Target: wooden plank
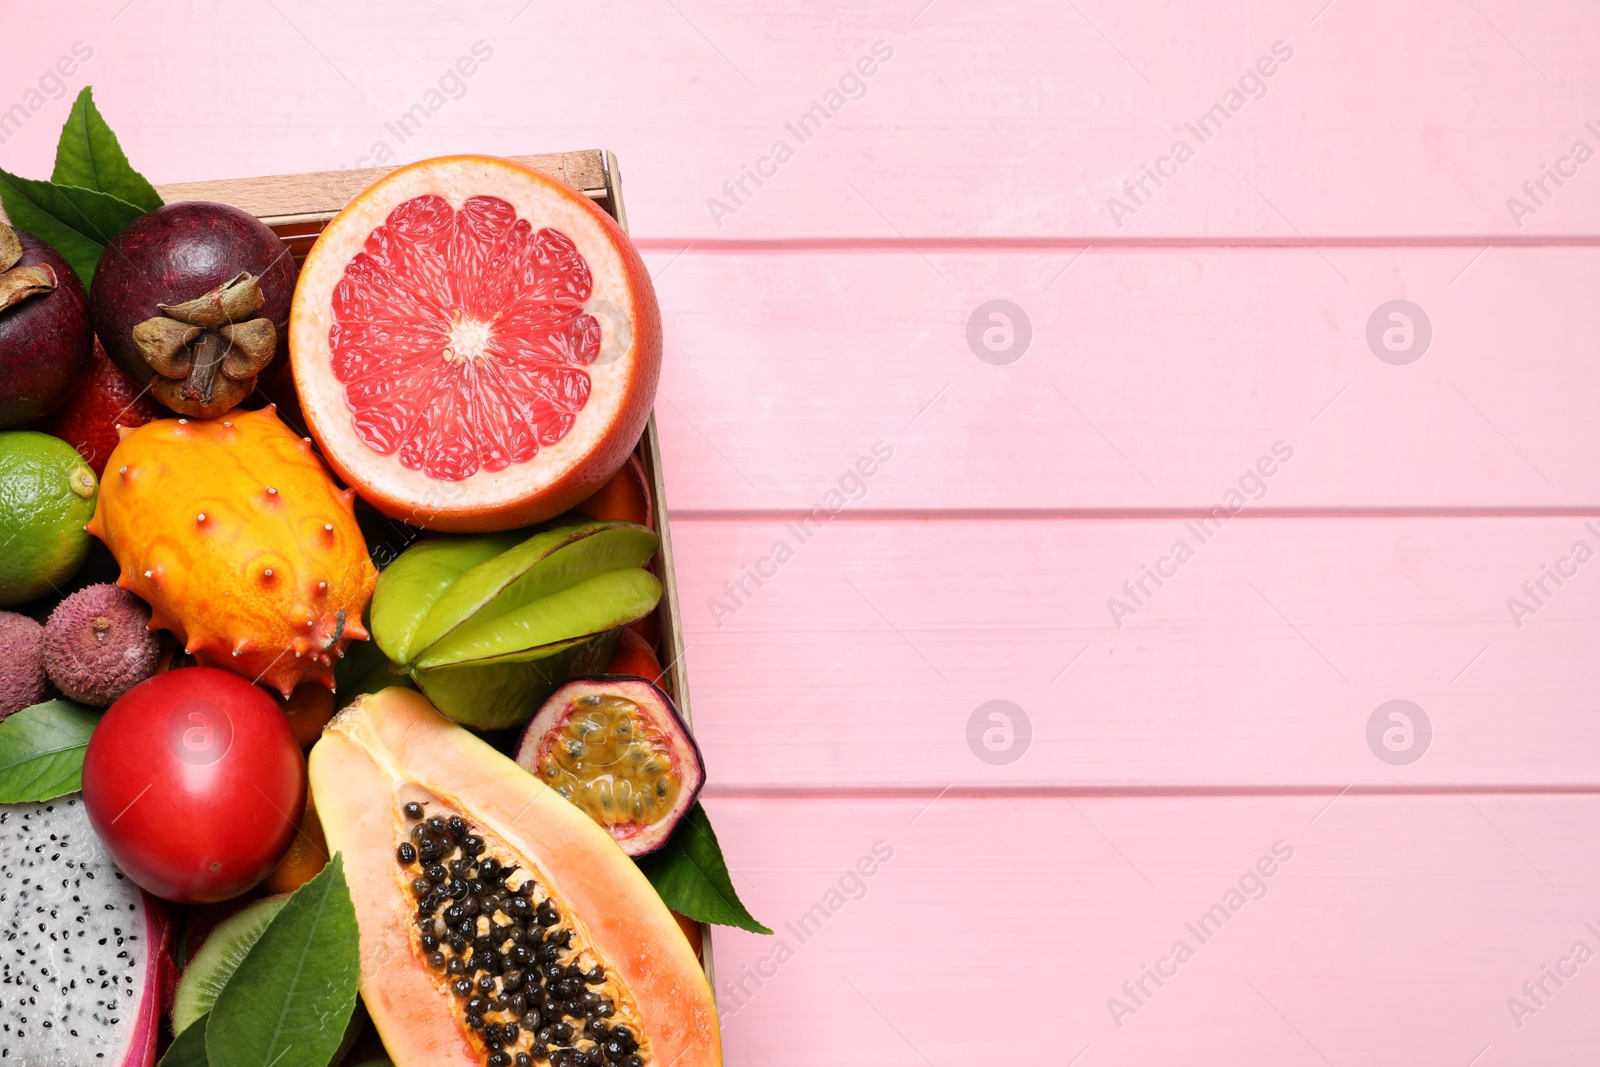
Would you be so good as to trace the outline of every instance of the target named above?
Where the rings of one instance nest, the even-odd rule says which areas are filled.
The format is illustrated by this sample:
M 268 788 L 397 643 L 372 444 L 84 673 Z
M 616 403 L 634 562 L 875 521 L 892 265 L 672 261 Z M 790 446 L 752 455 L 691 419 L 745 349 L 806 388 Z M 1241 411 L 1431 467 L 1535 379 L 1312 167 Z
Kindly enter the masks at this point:
M 274 226 L 326 222 L 357 194 L 396 167 L 382 167 L 162 185 L 157 191 L 167 203 L 195 200 L 225 202 L 253 214 Z M 569 184 L 597 201 L 604 201 L 608 193 L 604 155 L 599 151 L 575 152 L 514 156 L 510 158 Z
M 1175 9 L 1156 0 L 994 5 L 946 0 L 921 11 L 884 0 L 839 9 L 785 10 L 724 0 L 668 5 L 508 5 L 463 24 L 455 12 L 416 6 L 376 16 L 370 8 L 289 4 L 280 13 L 217 8 L 202 19 L 153 7 L 91 36 L 95 54 L 69 86 L 93 82 L 132 159 L 161 182 L 360 167 L 466 150 L 508 154 L 594 144 L 615 150 L 634 175 L 635 232 L 646 238 L 1024 238 L 1161 239 L 1207 237 L 1561 236 L 1600 233 L 1600 184 L 1586 165 L 1519 229 L 1506 204 L 1581 138 L 1600 147 L 1578 102 L 1596 74 L 1596 8 L 1585 0 L 1554 0 L 1534 6 L 1487 0 L 1442 11 L 1424 5 L 1222 2 Z M 46 66 L 106 15 L 88 0 L 64 0 L 52 17 L 13 27 L 16 63 L 0 99 L 19 100 Z M 8 170 L 44 175 L 70 92 L 35 114 L 8 147 Z M 1107 203 L 1182 137 L 1196 152 L 1118 228 Z M 1295 53 L 1204 141 L 1186 130 L 1227 97 L 1279 40 Z M 879 41 L 894 54 L 857 88 L 848 75 Z M 745 191 L 734 215 L 718 217 L 709 204 L 742 179 Z M 826 110 L 804 139 L 789 131 L 814 105 Z M 236 63 L 241 39 L 276 62 Z M 185 55 L 152 77 L 150 55 Z M 759 163 L 772 173 L 759 188 L 744 174 Z M 771 148 L 781 138 L 793 155 L 776 167 Z M 452 73 L 463 57 L 474 61 L 470 78 Z M 579 42 L 604 41 L 604 60 Z
M 813 506 L 878 439 L 895 453 L 857 506 L 869 509 L 1197 509 L 1211 506 L 1280 440 L 1294 451 L 1257 508 L 1600 508 L 1600 370 L 1588 341 L 1600 331 L 1600 308 L 1588 295 L 1600 281 L 1600 248 L 1327 250 L 1203 249 L 940 255 L 844 253 L 725 255 L 691 250 L 679 257 L 651 254 L 669 333 L 659 413 L 674 507 L 686 509 L 795 509 Z M 998 366 L 980 359 L 967 334 L 976 311 L 997 298 L 1015 304 L 1032 337 L 1016 362 Z M 1369 345 L 1368 324 L 1396 298 L 1416 304 L 1432 332 L 1427 347 L 1397 354 Z
M 1600 522 L 1570 518 L 1294 518 L 1213 520 L 1203 541 L 1196 521 L 1177 518 L 1126 520 L 831 520 L 805 529 L 778 521 L 703 520 L 673 523 L 683 624 L 699 734 L 714 781 L 740 788 L 942 787 L 1169 789 L 1505 786 L 1600 787 L 1600 662 L 1592 653 L 1600 611 Z M 1390 764 L 1369 743 L 1369 725 L 1382 704 L 1412 701 L 1432 726 L 1411 764 Z M 1029 742 L 980 709 L 993 700 L 1011 701 L 1032 724 Z M 983 737 L 990 727 L 998 762 L 985 762 Z M 1572 556 L 1579 541 L 1588 546 L 1586 564 Z M 1169 572 L 1158 588 L 1146 567 Z
M 1576 1064 L 1600 1047 L 1600 982 L 1595 981 L 1600 863 L 1588 843 L 1598 810 L 1596 797 L 1467 797 L 1415 797 L 1170 798 L 989 798 L 812 799 L 804 804 L 723 797 L 708 804 L 746 900 L 777 932 L 769 939 L 732 931 L 719 938 L 720 994 L 727 1062 L 781 1065 L 839 1061 L 906 1067 L 987 1061 L 1001 1040 L 1010 1063 L 1144 1066 L 1157 1063 L 1340 1064 Z M 981 996 L 1031 1005 L 1018 1025 L 979 1026 L 966 1006 Z M 1547 993 L 1535 1005 L 1522 986 L 1542 979 Z M 1200 933 L 1189 930 L 1217 904 L 1224 908 Z M 1541 972 L 1543 965 L 1570 973 L 1559 987 Z M 1169 974 L 1159 987 L 1143 973 L 1158 964 Z M 1562 961 L 1581 940 L 1589 962 Z M 1513 996 L 1534 1010 L 1514 1016 L 1507 1003 Z M 1181 965 L 1170 955 L 1181 940 L 1191 953 Z M 1142 980 L 1137 1003 L 1122 988 Z M 1135 1010 L 1112 1015 L 1112 997 Z

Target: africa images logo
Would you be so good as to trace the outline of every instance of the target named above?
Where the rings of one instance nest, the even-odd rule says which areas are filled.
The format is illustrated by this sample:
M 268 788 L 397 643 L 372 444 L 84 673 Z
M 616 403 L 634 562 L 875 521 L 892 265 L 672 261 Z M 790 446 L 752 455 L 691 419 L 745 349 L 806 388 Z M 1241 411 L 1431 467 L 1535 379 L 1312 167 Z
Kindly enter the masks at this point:
M 871 481 L 894 454 L 893 447 L 881 439 L 873 443 L 869 455 L 860 455 L 823 495 L 820 503 L 813 505 L 796 519 L 784 521 L 785 535 L 773 542 L 769 551 L 757 559 L 753 565 L 741 563 L 738 577 L 724 581 L 722 588 L 726 600 L 713 596 L 707 598 L 707 609 L 717 629 L 721 629 L 726 618 L 736 614 L 754 598 L 757 592 L 778 575 L 782 567 L 794 558 L 798 550 L 819 533 L 825 524 L 851 504 L 863 499 L 869 491 Z
M 813 139 L 833 116 L 839 114 L 852 101 L 859 101 L 867 95 L 869 88 L 868 80 L 893 58 L 894 50 L 886 41 L 878 40 L 837 78 L 835 84 L 824 91 L 820 100 L 815 100 L 792 121 L 785 122 L 783 128 L 787 136 L 778 136 L 753 165 L 742 163 L 737 177 L 722 182 L 721 196 L 707 197 L 706 205 L 712 221 L 718 229 L 722 228 L 724 219 L 735 214 L 748 203 L 766 182 L 777 177 L 781 167 L 794 158 L 799 147 Z
M 1194 558 L 1202 547 L 1220 533 L 1226 521 L 1266 497 L 1270 489 L 1269 481 L 1294 455 L 1293 447 L 1281 439 L 1271 446 L 1270 453 L 1260 456 L 1223 495 L 1219 503 L 1212 505 L 1201 517 L 1184 522 L 1184 535 L 1175 540 L 1166 554 L 1156 559 L 1154 566 L 1142 563 L 1139 576 L 1122 582 L 1123 597 L 1107 597 L 1106 605 L 1112 623 L 1118 629 L 1123 628 L 1126 619 L 1137 614 L 1151 602 L 1168 581 L 1177 577 L 1182 567 Z
M 1106 208 L 1117 228 L 1121 229 L 1125 220 L 1147 205 L 1168 181 L 1177 177 L 1181 167 L 1195 157 L 1199 148 L 1221 133 L 1226 123 L 1253 101 L 1259 101 L 1269 94 L 1268 80 L 1295 55 L 1293 48 L 1284 40 L 1273 42 L 1269 54 L 1262 55 L 1207 109 L 1194 120 L 1182 124 L 1193 141 L 1180 136 L 1166 153 L 1150 164 L 1143 165 L 1138 177 L 1123 181 L 1121 188 L 1124 198 L 1107 197 Z

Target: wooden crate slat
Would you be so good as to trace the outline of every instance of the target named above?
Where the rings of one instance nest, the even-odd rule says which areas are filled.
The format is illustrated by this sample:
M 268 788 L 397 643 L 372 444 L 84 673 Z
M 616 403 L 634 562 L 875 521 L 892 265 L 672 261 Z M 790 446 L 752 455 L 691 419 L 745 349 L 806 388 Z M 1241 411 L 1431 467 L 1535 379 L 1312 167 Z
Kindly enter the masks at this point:
M 231 204 L 261 218 L 285 236 L 320 233 L 321 225 L 338 212 L 352 197 L 396 167 L 385 167 L 161 185 L 156 188 L 167 203 L 191 200 L 209 200 Z M 597 150 L 514 156 L 510 158 L 563 181 L 602 203 L 609 194 L 604 154 Z

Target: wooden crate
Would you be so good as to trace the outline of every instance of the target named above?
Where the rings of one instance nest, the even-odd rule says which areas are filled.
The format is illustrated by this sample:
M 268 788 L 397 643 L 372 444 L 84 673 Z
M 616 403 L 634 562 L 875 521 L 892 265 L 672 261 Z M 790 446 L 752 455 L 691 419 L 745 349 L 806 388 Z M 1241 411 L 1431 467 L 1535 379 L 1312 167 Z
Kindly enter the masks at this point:
M 324 227 L 355 195 L 395 168 L 371 168 L 163 185 L 156 188 L 166 203 L 201 200 L 231 204 L 260 218 L 287 244 L 297 262 L 302 262 Z M 664 593 L 660 604 L 660 653 L 671 692 L 686 723 L 692 728 L 692 713 L 676 584 L 656 421 L 653 413 L 636 450 L 649 477 L 660 544 L 657 565 Z M 589 150 L 509 157 L 562 181 L 590 197 L 626 230 L 627 222 L 617 161 L 610 151 Z M 702 924 L 702 962 L 709 980 L 714 979 L 710 927 Z

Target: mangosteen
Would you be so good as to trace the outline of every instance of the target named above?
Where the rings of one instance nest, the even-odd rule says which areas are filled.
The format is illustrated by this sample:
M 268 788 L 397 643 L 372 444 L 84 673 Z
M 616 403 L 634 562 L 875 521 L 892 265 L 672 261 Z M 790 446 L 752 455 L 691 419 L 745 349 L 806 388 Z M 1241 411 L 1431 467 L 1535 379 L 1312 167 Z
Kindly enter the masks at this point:
M 0 429 L 21 425 L 52 412 L 67 400 L 89 369 L 93 343 L 88 297 L 78 276 L 65 259 L 45 243 L 0 221 Z
M 11 612 L 0 612 L 0 719 L 43 700 L 46 692 L 46 673 L 42 663 L 43 628 L 31 618 Z
M 109 582 L 87 587 L 64 599 L 52 614 L 43 630 L 44 667 L 54 685 L 68 698 L 92 706 L 109 706 L 132 686 L 154 674 L 160 657 L 159 636 L 148 628 L 152 610 L 141 599 Z
M 258 375 L 287 351 L 287 322 L 298 270 L 286 247 L 263 222 L 233 206 L 204 202 L 181 202 L 159 208 L 134 221 L 113 239 L 101 259 L 90 293 L 90 314 L 106 353 L 129 375 L 147 384 L 159 402 L 180 413 L 203 418 L 215 417 L 235 407 L 254 390 Z

